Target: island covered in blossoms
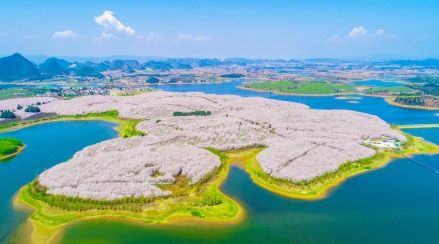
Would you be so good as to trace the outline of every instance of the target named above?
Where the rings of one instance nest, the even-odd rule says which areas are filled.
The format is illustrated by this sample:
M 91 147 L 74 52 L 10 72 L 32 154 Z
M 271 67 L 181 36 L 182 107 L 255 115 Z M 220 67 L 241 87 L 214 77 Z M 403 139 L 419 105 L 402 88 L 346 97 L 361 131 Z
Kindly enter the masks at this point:
M 350 176 L 385 165 L 392 158 L 406 156 L 416 153 L 430 153 L 438 151 L 437 147 L 422 140 L 405 134 L 373 115 L 345 110 L 317 110 L 301 104 L 254 97 L 242 97 L 231 95 L 210 95 L 202 93 L 180 93 L 157 91 L 149 91 L 138 95 L 126 96 L 97 95 L 80 97 L 67 100 L 53 97 L 18 98 L 0 101 L 0 106 L 11 110 L 19 105 L 23 107 L 38 107 L 38 112 L 22 110 L 16 112 L 22 120 L 10 125 L 10 129 L 58 120 L 91 120 L 102 119 L 120 123 L 119 130 L 121 137 L 89 146 L 79 151 L 69 160 L 45 171 L 29 184 L 23 187 L 17 196 L 16 203 L 30 206 L 35 210 L 31 218 L 36 229 L 58 230 L 64 225 L 78 220 L 96 217 L 120 217 L 156 223 L 196 218 L 205 221 L 233 223 L 242 219 L 246 211 L 235 201 L 222 193 L 220 187 L 233 163 L 242 167 L 249 173 L 255 183 L 273 192 L 289 197 L 307 199 L 324 198 L 331 188 Z

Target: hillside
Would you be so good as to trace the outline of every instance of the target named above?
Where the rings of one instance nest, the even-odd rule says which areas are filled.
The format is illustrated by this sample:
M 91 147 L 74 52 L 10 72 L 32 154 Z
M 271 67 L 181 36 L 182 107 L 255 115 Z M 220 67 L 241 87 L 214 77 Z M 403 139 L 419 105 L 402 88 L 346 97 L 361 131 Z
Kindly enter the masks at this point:
M 54 58 L 55 57 L 47 59 L 44 63 L 43 63 L 39 65 L 40 70 L 42 74 L 50 76 L 50 77 L 60 75 L 65 75 L 69 74 L 68 67 L 72 64 L 62 59 Z
M 38 79 L 41 75 L 40 71 L 37 66 L 18 53 L 14 54 L 0 59 L 0 81 L 9 82 L 23 80 Z

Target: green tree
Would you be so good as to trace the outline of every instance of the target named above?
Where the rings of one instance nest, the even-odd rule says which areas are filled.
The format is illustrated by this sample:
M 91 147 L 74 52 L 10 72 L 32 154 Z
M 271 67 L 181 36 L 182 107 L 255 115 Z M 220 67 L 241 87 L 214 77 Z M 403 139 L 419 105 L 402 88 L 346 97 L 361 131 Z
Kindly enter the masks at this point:
M 8 110 L 2 110 L 0 114 L 0 118 L 11 119 L 16 118 L 16 116 L 12 111 Z

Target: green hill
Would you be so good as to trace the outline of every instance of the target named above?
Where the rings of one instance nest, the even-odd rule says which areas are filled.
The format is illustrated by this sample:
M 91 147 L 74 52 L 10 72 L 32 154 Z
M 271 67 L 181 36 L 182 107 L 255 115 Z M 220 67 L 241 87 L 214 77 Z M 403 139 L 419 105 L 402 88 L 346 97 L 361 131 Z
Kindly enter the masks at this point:
M 110 66 L 110 70 L 121 70 L 125 72 L 132 72 L 135 70 L 142 69 L 142 65 L 136 60 L 116 60 L 112 62 Z
M 86 62 L 84 63 L 76 63 L 72 65 L 70 69 L 75 75 L 83 77 L 89 77 L 104 78 L 104 77 L 101 73 L 101 72 L 109 69 L 109 64 L 105 62 L 101 63 Z
M 26 80 L 38 79 L 42 76 L 36 65 L 28 60 L 18 53 L 14 54 L 0 59 L 0 81 L 7 82 Z
M 54 58 L 55 57 L 47 59 L 44 63 L 43 63 L 39 65 L 40 70 L 43 75 L 46 75 L 51 77 L 61 75 L 65 75 L 69 74 L 68 67 L 72 64 L 62 59 Z

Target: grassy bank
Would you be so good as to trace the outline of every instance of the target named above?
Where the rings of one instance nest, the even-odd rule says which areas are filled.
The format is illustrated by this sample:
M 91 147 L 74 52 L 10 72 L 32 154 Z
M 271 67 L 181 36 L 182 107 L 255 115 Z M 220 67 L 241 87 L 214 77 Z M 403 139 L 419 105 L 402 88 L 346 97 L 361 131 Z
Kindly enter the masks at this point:
M 227 153 L 212 149 L 208 149 L 219 157 L 221 161 L 220 167 L 195 185 L 188 185 L 189 181 L 186 177 L 178 176 L 176 182 L 172 184 L 158 186 L 173 193 L 172 197 L 148 198 L 128 198 L 111 201 L 100 201 L 52 195 L 47 194 L 45 189 L 35 181 L 23 187 L 17 195 L 14 202 L 15 206 L 26 206 L 31 208 L 33 212 L 30 218 L 33 228 L 31 240 L 35 243 L 46 243 L 51 241 L 66 225 L 80 221 L 95 218 L 115 218 L 150 224 L 157 223 L 170 223 L 181 222 L 198 224 L 202 223 L 217 224 L 235 223 L 243 219 L 244 212 L 237 202 L 222 193 L 220 187 L 227 177 L 232 159 L 228 157 Z
M 24 150 L 24 144 L 20 141 L 18 139 L 10 138 L 0 138 L 0 161 L 3 160 L 5 160 L 15 156 L 22 151 L 23 148 Z
M 258 91 L 264 91 L 276 93 L 280 94 L 303 95 L 328 95 L 347 94 L 356 93 L 355 85 L 349 84 L 336 83 L 324 82 L 304 82 L 282 81 L 269 81 L 265 82 L 258 82 L 245 84 L 240 88 Z
M 280 179 L 269 176 L 264 172 L 255 157 L 262 149 L 255 151 L 250 155 L 248 155 L 248 160 L 245 165 L 245 169 L 250 175 L 254 182 L 264 188 L 277 194 L 287 197 L 308 200 L 314 200 L 321 199 L 327 196 L 331 189 L 349 178 L 362 173 L 385 166 L 389 162 L 393 159 L 408 156 L 415 154 L 432 154 L 439 153 L 439 146 L 426 142 L 421 138 L 406 135 L 408 139 L 403 148 L 399 150 L 378 150 L 375 156 L 353 162 L 348 162 L 340 166 L 340 168 L 334 172 L 330 172 L 308 181 L 293 182 L 288 180 Z
M 282 95 L 305 96 L 326 96 L 349 95 L 356 95 L 372 97 L 383 97 L 387 103 L 394 106 L 411 109 L 432 110 L 439 110 L 437 107 L 430 107 L 419 105 L 407 105 L 395 101 L 395 96 L 408 93 L 409 94 L 416 91 L 412 89 L 404 86 L 392 87 L 372 87 L 364 89 L 364 87 L 353 84 L 322 82 L 305 82 L 283 81 L 269 81 L 265 82 L 261 82 L 247 83 L 240 86 L 237 88 L 259 92 L 270 92 Z M 344 98 L 338 98 L 347 100 L 349 100 Z
M 384 94 L 393 95 L 404 94 L 413 93 L 417 91 L 413 89 L 405 86 L 394 86 L 392 87 L 371 87 L 364 90 L 364 93 L 367 94 Z
M 113 122 L 118 124 L 118 131 L 120 136 L 124 138 L 135 136 L 143 136 L 144 133 L 136 129 L 136 125 L 142 121 L 142 120 L 123 118 L 119 116 L 119 113 L 116 109 L 111 111 L 104 112 L 98 113 L 90 113 L 82 115 L 61 116 L 55 119 L 56 121 L 61 120 L 101 120 L 106 121 Z
M 113 122 L 118 124 L 118 131 L 120 136 L 125 138 L 140 135 L 138 136 L 144 135 L 143 132 L 136 130 L 136 125 L 142 120 L 123 118 L 119 116 L 119 112 L 116 110 L 111 110 L 111 111 L 96 113 L 90 113 L 79 115 L 68 115 L 58 116 L 56 115 L 43 117 L 36 119 L 31 120 L 15 121 L 0 124 L 0 131 L 8 131 L 21 129 L 27 127 L 44 123 L 60 121 L 92 120 L 101 120 L 106 121 Z

